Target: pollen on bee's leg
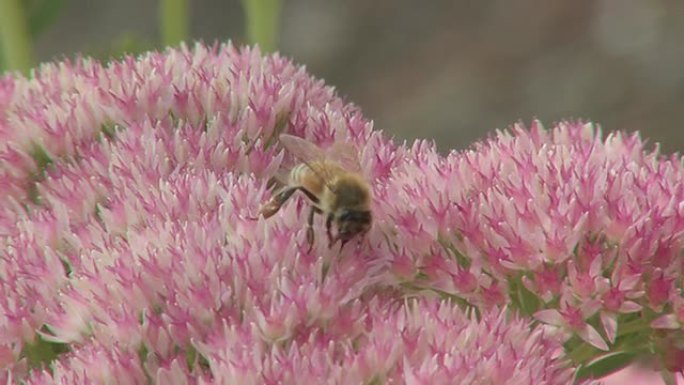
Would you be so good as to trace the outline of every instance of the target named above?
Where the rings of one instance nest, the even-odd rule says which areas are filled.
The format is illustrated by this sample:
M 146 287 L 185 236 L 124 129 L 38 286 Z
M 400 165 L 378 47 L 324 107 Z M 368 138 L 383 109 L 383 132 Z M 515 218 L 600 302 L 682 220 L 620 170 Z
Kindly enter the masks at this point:
M 261 209 L 259 213 L 265 218 L 268 218 L 274 215 L 278 210 L 272 207 L 269 207 L 268 205 Z

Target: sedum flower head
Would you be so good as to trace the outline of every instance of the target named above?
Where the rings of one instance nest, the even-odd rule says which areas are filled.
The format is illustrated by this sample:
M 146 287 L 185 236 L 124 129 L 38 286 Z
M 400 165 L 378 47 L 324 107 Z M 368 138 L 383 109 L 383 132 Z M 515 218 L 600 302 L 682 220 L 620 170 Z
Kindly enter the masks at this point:
M 0 366 L 4 379 L 38 383 L 139 383 L 186 384 L 259 383 L 563 384 L 572 382 L 573 367 L 621 344 L 631 332 L 647 336 L 663 352 L 677 353 L 684 314 L 680 290 L 684 176 L 680 159 L 646 151 L 639 137 L 616 133 L 604 139 L 591 124 L 563 121 L 547 131 L 536 121 L 528 130 L 518 125 L 464 151 L 441 156 L 431 143 L 396 144 L 374 129 L 355 106 L 343 102 L 332 89 L 278 55 L 262 57 L 256 49 L 238 49 L 230 45 L 181 47 L 105 65 L 87 59 L 42 65 L 30 79 L 6 75 L 0 83 L 0 268 Z M 255 220 L 261 205 L 272 195 L 269 180 L 298 161 L 277 143 L 280 132 L 304 137 L 324 148 L 342 140 L 357 147 L 363 175 L 372 187 L 374 227 L 361 244 L 328 248 L 323 222 L 313 224 L 317 239 L 310 252 L 306 241 L 307 201 L 295 196 L 273 218 Z M 677 370 L 681 364 L 671 359 L 666 369 Z
M 308 383 L 341 383 L 472 384 L 490 383 L 499 384 L 548 384 L 569 383 L 572 372 L 564 361 L 559 358 L 562 350 L 560 344 L 539 329 L 531 331 L 527 322 L 519 319 L 507 320 L 504 313 L 488 313 L 479 321 L 468 317 L 458 308 L 447 303 L 430 300 L 412 301 L 402 304 L 380 300 L 371 300 L 367 307 L 358 302 L 349 306 L 353 317 L 338 315 L 323 328 L 303 328 L 286 345 L 265 347 L 257 329 L 225 326 L 223 330 L 210 338 L 210 343 L 196 346 L 220 375 L 214 378 L 216 384 Z

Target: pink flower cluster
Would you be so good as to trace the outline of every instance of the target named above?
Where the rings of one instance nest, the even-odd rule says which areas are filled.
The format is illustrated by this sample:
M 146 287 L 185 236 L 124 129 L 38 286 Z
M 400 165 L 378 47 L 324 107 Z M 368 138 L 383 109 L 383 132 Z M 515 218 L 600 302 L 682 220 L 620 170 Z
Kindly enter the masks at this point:
M 394 144 L 326 86 L 278 55 L 262 57 L 256 49 L 196 45 L 104 65 L 85 59 L 41 66 L 29 79 L 7 75 L 0 82 L 0 352 L 0 370 L 4 379 L 29 383 L 288 384 L 302 383 L 519 384 L 570 384 L 573 371 L 559 344 L 576 336 L 604 351 L 619 339 L 620 325 L 641 320 L 634 314 L 653 314 L 639 331 L 656 327 L 676 333 L 684 322 L 680 256 L 684 219 L 684 173 L 680 159 L 646 152 L 638 137 L 615 134 L 604 140 L 591 125 L 566 121 L 546 132 L 536 121 L 528 131 L 518 126 L 464 152 L 441 156 L 431 144 L 420 140 L 411 146 Z M 319 240 L 310 253 L 305 240 L 307 201 L 295 197 L 269 220 L 253 219 L 270 195 L 268 179 L 297 161 L 276 143 L 280 131 L 302 136 L 324 147 L 340 140 L 354 144 L 373 193 L 374 226 L 362 244 L 331 248 Z M 317 240 L 325 239 L 323 223 L 315 222 Z
M 547 132 L 535 121 L 528 131 L 517 125 L 510 132 L 503 132 L 463 153 L 452 153 L 444 159 L 421 144 L 414 145 L 410 162 L 394 167 L 392 181 L 382 190 L 383 202 L 416 202 L 416 205 L 390 206 L 381 210 L 396 223 L 401 244 L 394 265 L 401 281 L 423 288 L 435 289 L 480 308 L 487 308 L 512 303 L 523 312 L 547 324 L 558 326 L 568 339 L 575 335 L 598 350 L 609 351 L 620 338 L 641 342 L 640 351 L 646 351 L 655 345 L 666 369 L 677 371 L 684 369 L 684 353 L 681 329 L 684 324 L 684 303 L 681 291 L 684 262 L 681 256 L 684 231 L 684 168 L 679 156 L 661 157 L 656 150 L 648 153 L 638 135 L 610 134 L 605 140 L 591 124 L 563 122 Z

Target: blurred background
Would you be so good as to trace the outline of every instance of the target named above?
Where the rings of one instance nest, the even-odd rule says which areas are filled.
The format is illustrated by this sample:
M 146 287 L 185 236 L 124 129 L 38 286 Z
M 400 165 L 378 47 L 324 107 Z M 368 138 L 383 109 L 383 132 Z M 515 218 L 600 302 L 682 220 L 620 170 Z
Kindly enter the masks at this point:
M 423 2 L 404 0 L 348 0 L 326 1 L 304 0 L 258 0 L 254 1 L 198 0 L 153 1 L 123 0 L 105 2 L 90 0 L 0 0 L 22 5 L 32 46 L 29 54 L 33 62 L 59 59 L 80 52 L 104 59 L 161 47 L 181 39 L 208 41 L 231 39 L 238 44 L 256 40 L 306 66 L 311 74 L 335 86 L 344 98 L 360 106 L 375 126 L 401 139 L 434 138 L 442 150 L 463 148 L 497 128 L 505 128 L 515 122 L 541 118 L 547 127 L 563 118 L 591 119 L 606 130 L 638 130 L 652 142 L 661 142 L 664 153 L 680 151 L 684 144 L 684 1 L 663 0 L 576 0 L 572 1 L 496 0 L 434 0 Z M 252 28 L 254 23 L 268 24 L 261 36 Z M 164 3 L 171 4 L 171 10 L 162 8 Z

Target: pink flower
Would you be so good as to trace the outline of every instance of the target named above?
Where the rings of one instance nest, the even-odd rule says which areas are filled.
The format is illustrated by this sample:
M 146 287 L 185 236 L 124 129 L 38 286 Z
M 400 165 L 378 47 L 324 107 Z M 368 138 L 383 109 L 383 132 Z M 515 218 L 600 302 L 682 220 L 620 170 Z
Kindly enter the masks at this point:
M 526 322 L 519 319 L 507 321 L 504 313 L 486 313 L 479 322 L 466 316 L 454 306 L 436 301 L 411 301 L 399 307 L 391 302 L 372 300 L 371 307 L 352 306 L 349 310 L 356 316 L 357 321 L 355 327 L 339 329 L 336 324 L 345 317 L 332 319 L 326 328 L 300 334 L 289 346 L 262 348 L 257 330 L 224 326 L 223 331 L 209 340 L 213 342 L 196 345 L 198 349 L 208 359 L 218 384 L 240 381 L 244 383 L 340 383 L 403 382 L 411 384 L 444 384 L 448 383 L 475 384 L 486 382 L 501 384 L 556 384 L 570 381 L 572 372 L 562 358 L 560 345 L 540 330 L 531 331 Z
M 628 338 L 668 327 L 672 334 L 662 341 L 660 352 L 677 351 L 682 320 L 679 303 L 682 267 L 679 256 L 684 228 L 684 171 L 680 159 L 646 151 L 639 137 L 615 133 L 603 138 L 591 124 L 564 121 L 545 131 L 537 121 L 528 129 L 518 125 L 464 151 L 441 156 L 427 140 L 403 146 L 389 140 L 331 89 L 279 55 L 262 57 L 258 50 L 229 45 L 182 47 L 115 62 L 106 67 L 89 59 L 42 65 L 31 79 L 5 76 L 0 84 L 0 301 L 0 363 L 4 380 L 32 383 L 215 383 L 377 383 L 569 383 L 575 365 L 589 363 L 593 357 L 565 357 L 562 342 L 572 351 L 586 343 L 605 350 Z M 362 171 L 373 190 L 373 227 L 361 244 L 328 248 L 322 221 L 313 223 L 317 241 L 310 252 L 306 241 L 307 201 L 296 194 L 272 219 L 253 219 L 272 192 L 268 180 L 299 162 L 277 142 L 282 131 L 305 138 L 324 148 L 341 141 L 357 147 Z M 35 345 L 55 353 L 38 359 L 28 353 Z M 642 325 L 633 320 L 650 310 Z
M 68 353 L 60 360 L 52 364 L 51 370 L 42 370 L 34 371 L 26 382 L 28 384 L 52 384 L 57 383 L 80 384 L 100 384 L 116 382 L 122 384 L 135 384 L 145 382 L 145 370 L 142 366 L 136 352 L 123 352 L 116 348 L 104 348 L 95 344 Z M 180 378 L 176 377 L 175 383 L 179 383 Z
M 600 305 L 597 301 L 586 302 L 579 306 L 570 304 L 567 300 L 561 302 L 560 310 L 550 309 L 538 311 L 535 315 L 536 319 L 549 324 L 562 327 L 567 330 L 575 333 L 588 343 L 602 350 L 608 350 L 608 346 L 600 335 L 593 326 L 587 323 L 587 319 L 596 313 Z

